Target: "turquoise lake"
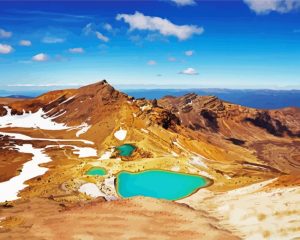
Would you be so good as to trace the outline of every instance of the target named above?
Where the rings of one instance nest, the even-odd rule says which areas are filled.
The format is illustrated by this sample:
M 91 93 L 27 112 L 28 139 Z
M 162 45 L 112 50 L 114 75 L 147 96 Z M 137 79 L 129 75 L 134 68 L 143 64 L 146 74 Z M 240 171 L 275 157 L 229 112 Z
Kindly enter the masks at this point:
M 134 151 L 137 148 L 133 145 L 129 144 L 124 144 L 115 148 L 118 150 L 120 156 L 124 156 L 126 157 L 131 156 Z
M 117 192 L 121 197 L 126 198 L 136 196 L 144 196 L 156 198 L 160 198 L 170 200 L 177 200 L 188 196 L 195 192 L 198 189 L 207 185 L 208 183 L 206 179 L 200 176 L 161 170 L 148 170 L 143 172 L 133 173 L 124 171 L 120 172 L 117 176 Z
M 96 176 L 94 175 L 103 176 L 107 174 L 107 171 L 103 168 L 98 168 L 94 167 L 96 168 L 92 168 L 87 171 L 86 174 L 87 175 Z

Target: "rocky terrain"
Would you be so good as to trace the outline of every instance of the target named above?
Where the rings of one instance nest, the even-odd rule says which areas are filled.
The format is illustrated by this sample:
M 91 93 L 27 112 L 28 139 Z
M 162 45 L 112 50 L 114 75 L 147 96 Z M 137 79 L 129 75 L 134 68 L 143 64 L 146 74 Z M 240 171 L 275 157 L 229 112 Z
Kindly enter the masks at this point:
M 49 92 L 33 99 L 18 100 L 4 99 L 0 100 L 0 198 L 1 202 L 0 215 L 0 238 L 9 239 L 16 239 L 22 236 L 26 239 L 56 239 L 58 235 L 63 239 L 106 239 L 108 236 L 113 239 L 200 239 L 292 239 L 300 236 L 300 204 L 299 172 L 300 168 L 300 109 L 291 108 L 268 111 L 248 108 L 226 102 L 212 96 L 201 96 L 190 94 L 177 98 L 168 96 L 158 100 L 136 99 L 116 90 L 105 81 L 82 87 L 82 88 Z M 115 175 L 121 171 L 139 172 L 148 169 L 160 169 L 204 176 L 212 183 L 190 196 L 176 202 L 145 198 L 122 199 L 115 190 Z M 115 147 L 125 143 L 135 144 L 136 149 L 130 157 L 121 156 Z M 107 176 L 86 176 L 86 171 L 92 167 L 101 167 L 108 170 Z M 18 185 L 16 190 L 10 187 Z

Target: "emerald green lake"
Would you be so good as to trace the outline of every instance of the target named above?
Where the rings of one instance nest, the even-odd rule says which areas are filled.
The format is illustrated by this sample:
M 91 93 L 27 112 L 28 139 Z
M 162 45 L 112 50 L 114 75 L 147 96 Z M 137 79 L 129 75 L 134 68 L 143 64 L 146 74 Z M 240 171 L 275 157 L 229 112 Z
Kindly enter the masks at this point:
M 103 168 L 99 168 L 95 167 L 90 169 L 86 172 L 86 175 L 96 176 L 95 175 L 103 176 L 107 174 L 107 171 Z
M 117 176 L 117 192 L 121 197 L 126 198 L 136 196 L 144 196 L 156 198 L 160 198 L 170 200 L 177 200 L 188 196 L 194 192 L 198 189 L 207 185 L 207 180 L 200 176 L 167 171 L 161 170 L 148 170 L 143 172 L 133 173 L 124 171 L 120 172 Z
M 125 157 L 131 156 L 133 152 L 136 148 L 134 145 L 128 144 L 124 144 L 115 148 L 118 150 L 120 156 L 127 156 Z

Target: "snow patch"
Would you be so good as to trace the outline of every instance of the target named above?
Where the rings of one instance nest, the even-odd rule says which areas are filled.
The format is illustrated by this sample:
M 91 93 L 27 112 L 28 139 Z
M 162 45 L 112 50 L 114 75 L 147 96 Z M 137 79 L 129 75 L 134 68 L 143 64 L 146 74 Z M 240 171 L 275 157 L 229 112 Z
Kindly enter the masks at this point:
M 204 158 L 200 156 L 193 156 L 189 162 L 190 164 L 202 167 L 206 169 L 208 169 L 207 165 L 205 164 L 203 160 L 204 160 Z
M 141 128 L 141 131 L 147 134 L 149 133 L 149 131 L 143 128 Z
M 204 171 L 200 171 L 197 173 L 205 177 L 212 179 L 214 179 L 214 177 L 208 173 Z
M 74 149 L 73 153 L 80 156 L 78 157 L 80 158 L 93 157 L 97 157 L 97 150 L 93 148 L 89 147 L 80 147 L 72 145 L 57 145 L 57 146 L 62 148 L 65 147 L 70 147 Z M 45 148 L 53 147 L 56 147 L 56 145 L 49 145 Z
M 105 197 L 106 195 L 102 192 L 100 190 L 97 186 L 96 184 L 90 183 L 86 183 L 82 185 L 81 185 L 79 189 L 79 192 L 83 193 L 89 196 L 94 198 L 102 196 Z
M 111 148 L 113 149 L 104 152 L 99 159 L 100 160 L 107 160 L 111 158 L 113 151 L 114 153 L 114 148 Z
M 76 132 L 76 137 L 78 137 L 82 134 L 86 133 L 90 128 L 91 126 L 86 123 L 84 123 L 80 125 L 79 128 L 82 128 L 80 130 Z
M 151 110 L 151 106 L 149 105 L 145 105 L 139 108 L 143 111 L 146 111 Z
M 114 134 L 114 135 L 118 140 L 122 141 L 126 138 L 127 132 L 127 130 L 123 130 L 121 127 L 120 130 L 116 131 Z
M 68 129 L 69 127 L 62 123 L 57 123 L 53 121 L 54 117 L 47 117 L 45 112 L 41 109 L 34 113 L 28 112 L 30 113 L 25 113 L 24 111 L 22 115 L 12 115 L 11 112 L 12 111 L 8 106 L 3 107 L 7 110 L 7 114 L 5 116 L 1 117 L 0 118 L 0 128 L 12 127 L 31 128 L 38 128 L 48 130 L 61 130 Z
M 68 102 L 73 99 L 76 95 L 75 95 L 73 96 L 72 96 L 67 99 L 59 104 L 60 105 L 61 105 Z
M 22 134 L 16 133 L 0 132 L 1 135 L 5 135 L 16 139 L 23 140 L 30 140 L 35 141 L 33 140 L 44 141 L 62 142 L 84 142 L 82 143 L 93 145 L 94 143 L 90 141 L 81 139 L 58 139 L 40 138 L 33 138 L 29 136 Z
M 51 162 L 51 158 L 48 155 L 44 153 L 44 149 L 37 148 L 33 148 L 32 144 L 25 144 L 20 146 L 15 146 L 19 151 L 23 153 L 30 153 L 34 155 L 31 160 L 23 164 L 23 168 L 19 175 L 14 177 L 7 181 L 0 183 L 0 202 L 11 201 L 18 199 L 18 193 L 29 185 L 24 184 L 25 181 L 44 174 L 48 169 L 44 167 L 38 166 L 43 163 Z
M 176 152 L 172 151 L 171 152 L 172 156 L 177 157 L 179 156 Z

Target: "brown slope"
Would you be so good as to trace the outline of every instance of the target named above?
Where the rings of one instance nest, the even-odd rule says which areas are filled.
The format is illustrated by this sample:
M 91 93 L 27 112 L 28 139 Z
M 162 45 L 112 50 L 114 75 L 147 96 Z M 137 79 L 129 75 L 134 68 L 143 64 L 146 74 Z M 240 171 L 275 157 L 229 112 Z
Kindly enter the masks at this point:
M 159 105 L 169 110 L 177 116 L 180 120 L 182 125 L 194 132 L 194 136 L 197 140 L 204 136 L 215 145 L 225 149 L 232 149 L 229 144 L 238 146 L 255 151 L 256 156 L 260 158 L 263 163 L 287 173 L 299 173 L 300 169 L 300 127 L 299 123 L 300 113 L 300 108 L 288 108 L 280 110 L 264 111 L 266 110 L 259 110 L 225 102 L 213 96 L 199 96 L 195 94 L 188 94 L 179 98 L 170 97 L 166 97 L 158 101 Z
M 27 112 L 35 112 L 41 108 L 47 113 L 47 116 L 52 116 L 64 112 L 63 116 L 57 118 L 56 121 L 65 123 L 72 126 L 86 120 L 87 116 L 91 117 L 91 122 L 95 122 L 96 118 L 100 115 L 104 115 L 108 105 L 110 107 L 118 101 L 122 105 L 122 100 L 126 100 L 126 95 L 117 91 L 104 80 L 100 82 L 77 89 L 68 89 L 48 92 L 36 98 L 22 101 L 14 102 L 8 105 L 12 108 L 12 114 L 22 114 L 24 109 Z M 114 109 L 109 109 L 113 112 Z
M 138 198 L 108 202 L 104 203 L 96 200 L 92 203 L 82 206 L 64 207 L 64 204 L 59 205 L 53 201 L 45 199 L 33 199 L 19 204 L 13 208 L 0 209 L 1 216 L 10 216 L 6 219 L 2 220 L 0 231 L 0 238 L 5 239 L 114 239 L 208 239 L 226 239 L 240 239 L 229 232 L 222 229 L 214 218 L 208 217 L 205 213 L 197 211 L 183 205 L 166 201 L 154 199 L 138 197 Z

